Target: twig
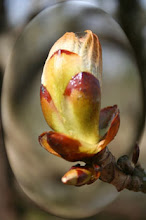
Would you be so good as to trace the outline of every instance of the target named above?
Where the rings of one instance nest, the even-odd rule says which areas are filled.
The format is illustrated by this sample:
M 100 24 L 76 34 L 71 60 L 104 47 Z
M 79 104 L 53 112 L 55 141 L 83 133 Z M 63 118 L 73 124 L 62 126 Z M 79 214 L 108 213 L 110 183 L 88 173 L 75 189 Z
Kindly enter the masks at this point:
M 131 190 L 136 192 L 140 191 L 144 193 L 146 193 L 146 174 L 144 170 L 145 169 L 142 169 L 140 165 L 138 165 L 134 166 L 129 159 L 128 156 L 123 156 L 119 158 L 117 162 L 115 158 L 109 150 L 107 146 L 105 149 L 96 155 L 94 162 L 95 164 L 97 163 L 102 168 L 100 178 L 103 181 L 111 184 L 115 186 L 118 191 L 125 189 Z

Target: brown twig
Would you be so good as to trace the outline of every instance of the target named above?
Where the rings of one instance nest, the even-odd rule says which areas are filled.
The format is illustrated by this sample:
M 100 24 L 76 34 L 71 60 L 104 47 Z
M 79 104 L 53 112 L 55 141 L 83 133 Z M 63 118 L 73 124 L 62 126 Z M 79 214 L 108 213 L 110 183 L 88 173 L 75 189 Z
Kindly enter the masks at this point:
M 115 158 L 109 150 L 107 146 L 105 149 L 96 155 L 95 159 L 95 163 L 96 163 L 102 167 L 101 173 L 100 180 L 111 184 L 115 186 L 118 191 L 125 189 L 131 190 L 136 192 L 140 191 L 144 193 L 146 193 L 146 174 L 144 170 L 145 169 L 142 169 L 140 165 L 138 165 L 134 166 L 129 159 L 128 156 L 123 156 L 119 158 L 117 162 Z

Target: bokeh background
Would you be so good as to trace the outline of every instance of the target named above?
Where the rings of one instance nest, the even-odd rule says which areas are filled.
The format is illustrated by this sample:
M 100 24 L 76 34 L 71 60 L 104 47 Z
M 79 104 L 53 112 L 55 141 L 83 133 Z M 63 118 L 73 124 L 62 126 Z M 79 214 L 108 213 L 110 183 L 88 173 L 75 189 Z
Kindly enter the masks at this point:
M 118 144 L 121 149 L 124 144 L 125 136 L 132 131 L 130 121 L 128 121 L 131 115 L 136 118 L 134 126 L 138 125 L 138 130 L 136 134 L 132 134 L 131 138 L 134 140 L 136 135 L 140 139 L 141 136 L 140 145 L 141 151 L 140 160 L 141 164 L 146 168 L 146 149 L 145 145 L 146 137 L 146 129 L 143 130 L 144 118 L 138 123 L 139 116 L 138 111 L 145 112 L 145 97 L 135 97 L 132 92 L 140 85 L 143 94 L 145 90 L 146 62 L 146 15 L 146 1 L 142 0 L 138 1 L 134 0 L 109 0 L 111 1 L 103 0 L 86 1 L 88 2 L 93 2 L 96 6 L 110 14 L 122 27 L 126 34 L 130 42 L 134 52 L 136 60 L 136 65 L 141 78 L 142 83 L 136 82 L 135 78 L 130 78 L 134 75 L 130 74 L 124 79 L 129 87 L 125 86 L 125 89 L 121 91 L 121 106 L 124 101 L 124 97 L 128 97 L 129 103 L 124 103 L 124 111 L 127 111 L 128 117 L 124 117 L 125 121 L 129 122 L 130 126 L 123 134 L 123 136 L 120 136 L 121 140 Z M 16 40 L 22 32 L 27 23 L 41 11 L 47 7 L 59 2 L 68 2 L 70 1 L 32 0 L 1 0 L 0 5 L 0 79 L 1 85 L 8 59 Z M 3 131 L 1 126 L 0 158 L 0 219 L 4 220 L 11 219 L 33 220 L 59 219 L 43 211 L 27 198 L 27 197 L 22 191 L 18 183 L 17 182 L 9 164 L 2 136 Z M 116 200 L 106 207 L 99 213 L 95 216 L 87 219 L 141 219 L 145 219 L 146 215 L 145 205 L 146 207 L 146 197 L 141 193 L 128 192 L 126 190 L 120 194 Z M 118 85 L 119 88 L 115 88 L 115 79 L 116 70 L 120 69 L 120 65 L 125 65 L 125 72 L 129 68 L 129 72 L 133 71 L 133 65 L 126 55 L 126 60 L 121 52 L 121 60 L 118 59 L 119 55 L 119 50 L 115 51 L 115 55 L 117 52 L 117 60 L 116 57 L 108 63 L 108 68 L 111 68 L 112 75 L 108 76 L 109 85 L 113 85 L 111 91 L 111 98 L 113 101 L 116 99 L 115 92 L 119 91 L 124 86 L 121 81 Z M 105 95 L 109 89 L 107 84 L 104 91 Z M 140 100 L 136 101 L 137 98 L 143 100 L 143 105 Z M 115 35 L 109 33 L 110 37 Z M 104 71 L 107 72 L 106 67 L 104 67 Z M 136 108 L 137 104 L 142 106 Z M 133 108 L 137 111 L 133 113 Z M 108 77 L 104 76 L 106 81 Z M 106 53 L 110 53 L 108 49 Z M 26 112 L 25 118 L 27 118 L 27 114 Z

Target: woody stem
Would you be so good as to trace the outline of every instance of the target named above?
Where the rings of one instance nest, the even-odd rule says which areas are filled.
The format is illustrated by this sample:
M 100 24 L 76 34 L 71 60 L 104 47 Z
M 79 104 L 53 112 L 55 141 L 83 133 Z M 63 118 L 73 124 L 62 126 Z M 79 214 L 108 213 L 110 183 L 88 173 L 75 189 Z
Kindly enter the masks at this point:
M 105 182 L 109 183 L 115 186 L 118 191 L 125 189 L 131 190 L 136 192 L 140 191 L 144 193 L 146 193 L 146 174 L 144 170 L 145 169 L 142 169 L 140 165 L 133 166 L 133 165 L 129 159 L 128 156 L 123 156 L 119 158 L 117 162 L 115 158 L 109 150 L 107 146 L 105 149 L 96 155 L 95 159 L 95 163 L 97 163 L 102 169 L 100 179 L 101 180 Z

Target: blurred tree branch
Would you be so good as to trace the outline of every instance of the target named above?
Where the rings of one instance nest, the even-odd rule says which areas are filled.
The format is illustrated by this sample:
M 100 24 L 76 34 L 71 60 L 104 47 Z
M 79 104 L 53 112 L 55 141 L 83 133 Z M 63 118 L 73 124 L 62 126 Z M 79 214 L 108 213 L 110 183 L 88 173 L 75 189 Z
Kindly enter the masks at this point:
M 15 220 L 17 219 L 16 210 L 14 204 L 14 191 L 12 186 L 12 182 L 11 175 L 10 176 L 11 171 L 6 153 L 2 135 L 3 134 L 2 129 L 1 120 L 1 116 L 0 119 L 0 219 L 3 220 Z M 2 73 L 0 69 L 0 93 L 1 91 Z
M 135 191 L 141 191 L 146 193 L 146 174 L 139 164 L 135 165 L 135 168 L 131 163 L 128 156 L 123 156 L 116 162 L 115 158 L 107 148 L 97 156 L 98 166 L 99 164 L 102 168 L 100 180 L 113 184 L 116 187 L 118 191 L 120 191 L 125 188 Z M 143 116 L 145 112 L 145 103 L 146 81 L 146 59 L 145 61 L 146 52 L 144 46 L 144 37 L 142 33 L 144 26 L 143 20 L 145 21 L 144 17 L 144 13 L 141 8 L 138 0 L 119 0 L 119 8 L 118 10 L 119 20 L 123 29 L 125 32 L 133 48 L 134 53 L 141 76 L 142 87 L 142 91 L 144 95 L 143 100 L 144 101 L 143 108 Z M 144 118 L 139 128 L 140 134 L 143 129 L 144 125 Z
M 4 4 L 4 0 L 1 0 L 0 3 L 0 31 L 3 31 L 5 29 L 6 25 L 7 21 L 6 23 L 6 16 Z
M 137 63 L 141 76 L 142 87 L 142 91 L 144 95 L 143 100 L 144 101 L 143 108 L 143 114 L 145 114 L 146 102 L 145 96 L 146 90 L 146 52 L 144 46 L 144 37 L 142 34 L 144 26 L 143 20 L 145 22 L 144 14 L 138 0 L 119 0 L 119 11 L 118 9 L 119 20 L 133 48 L 135 55 Z M 102 160 L 98 164 L 102 166 L 103 168 L 100 179 L 103 181 L 108 182 L 114 185 L 117 189 L 119 191 L 125 188 L 135 191 L 141 191 L 146 193 L 146 173 L 138 163 L 134 168 L 127 156 L 122 156 L 116 163 L 115 157 L 109 152 L 108 148 L 103 152 L 101 154 L 97 160 Z M 139 128 L 140 134 L 143 129 L 144 125 L 144 118 Z
M 145 115 L 146 109 L 146 52 L 144 35 L 142 34 L 144 29 L 146 17 L 145 19 L 145 13 L 141 7 L 140 6 L 140 1 L 138 0 L 128 0 L 130 1 L 124 0 L 119 0 L 119 8 L 118 13 L 119 17 L 119 21 L 129 40 L 132 46 L 134 52 L 141 77 L 142 90 L 143 94 L 143 112 Z M 144 126 L 144 119 L 143 119 L 139 129 L 141 134 Z
M 16 208 L 15 210 L 14 199 L 14 191 L 12 186 L 11 171 L 6 153 L 6 152 L 3 140 L 3 136 L 1 120 L 1 114 L 0 117 L 0 219 L 3 220 L 15 220 L 17 219 Z M 7 26 L 6 15 L 6 13 L 4 5 L 4 0 L 1 0 L 0 3 L 0 32 L 6 31 L 5 30 Z M 1 98 L 1 94 L 2 82 L 4 67 L 0 66 L 0 100 Z

